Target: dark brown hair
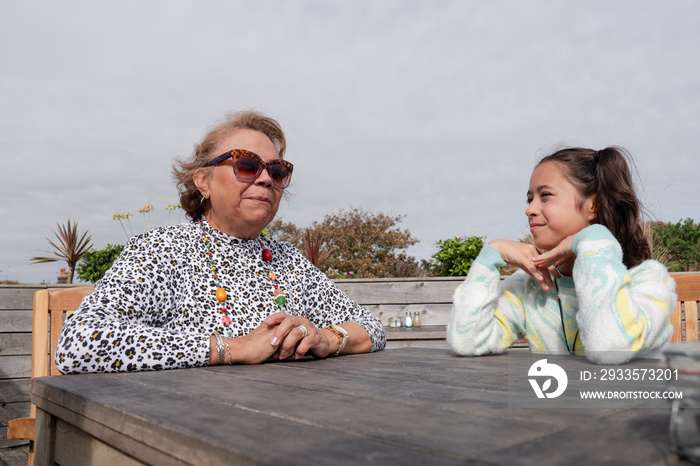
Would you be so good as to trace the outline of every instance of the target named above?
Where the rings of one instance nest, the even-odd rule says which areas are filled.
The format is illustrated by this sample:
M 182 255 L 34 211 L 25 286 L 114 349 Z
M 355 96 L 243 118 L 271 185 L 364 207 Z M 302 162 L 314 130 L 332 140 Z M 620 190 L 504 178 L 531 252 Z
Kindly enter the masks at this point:
M 641 205 L 634 188 L 630 167 L 633 163 L 631 156 L 625 149 L 618 147 L 609 147 L 598 151 L 582 148 L 573 148 L 563 149 L 541 159 L 537 165 L 550 161 L 560 163 L 565 175 L 576 188 L 581 198 L 581 207 L 585 199 L 593 195 L 596 212 L 596 222 L 607 227 L 621 245 L 623 253 L 623 262 L 628 268 L 637 265 L 651 257 L 651 248 L 642 228 Z
M 274 119 L 253 111 L 243 111 L 226 116 L 223 122 L 212 128 L 195 147 L 192 155 L 187 160 L 179 159 L 173 166 L 173 175 L 177 182 L 177 186 L 180 193 L 180 203 L 189 218 L 194 219 L 200 218 L 204 213 L 206 203 L 202 202 L 202 195 L 194 182 L 194 173 L 208 161 L 221 154 L 213 153 L 219 142 L 238 129 L 248 129 L 261 132 L 270 139 L 277 149 L 280 158 L 283 158 L 286 150 L 286 139 L 279 123 Z M 214 170 L 210 166 L 207 170 Z

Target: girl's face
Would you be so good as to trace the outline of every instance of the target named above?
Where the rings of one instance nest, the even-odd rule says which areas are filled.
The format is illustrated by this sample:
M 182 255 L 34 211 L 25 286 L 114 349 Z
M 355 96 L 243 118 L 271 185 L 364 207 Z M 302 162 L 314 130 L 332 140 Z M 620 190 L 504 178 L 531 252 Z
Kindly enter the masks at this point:
M 534 170 L 531 176 L 527 197 L 528 207 L 526 211 L 532 236 L 537 247 L 544 250 L 550 250 L 557 246 L 564 238 L 577 233 L 584 228 L 592 224 L 596 217 L 595 209 L 594 196 L 589 196 L 581 205 L 581 198 L 575 187 L 564 174 L 561 163 L 550 161 L 541 164 Z

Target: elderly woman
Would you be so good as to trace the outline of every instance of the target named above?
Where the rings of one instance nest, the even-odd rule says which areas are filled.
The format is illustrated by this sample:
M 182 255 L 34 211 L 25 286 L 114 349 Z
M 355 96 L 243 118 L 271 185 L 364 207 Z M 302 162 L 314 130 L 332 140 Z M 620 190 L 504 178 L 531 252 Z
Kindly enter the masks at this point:
M 180 191 L 181 204 L 192 221 L 184 224 L 159 228 L 131 239 L 117 261 L 64 326 L 56 351 L 56 365 L 62 373 L 156 370 L 220 364 L 256 364 L 269 359 L 299 358 L 308 354 L 318 357 L 382 350 L 385 345 L 385 333 L 379 319 L 347 297 L 294 247 L 260 234 L 274 218 L 285 188 L 290 184 L 293 164 L 283 159 L 286 146 L 284 135 L 277 121 L 254 112 L 243 112 L 229 117 L 224 123 L 212 129 L 195 149 L 190 161 L 179 161 L 174 169 Z

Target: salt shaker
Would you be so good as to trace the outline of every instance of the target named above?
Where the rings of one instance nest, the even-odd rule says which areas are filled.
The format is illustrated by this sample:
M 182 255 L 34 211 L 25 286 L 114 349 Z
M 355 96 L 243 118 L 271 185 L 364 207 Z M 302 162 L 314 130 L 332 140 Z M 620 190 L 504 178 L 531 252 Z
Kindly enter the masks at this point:
M 413 327 L 413 322 L 410 311 L 406 311 L 405 315 L 404 322 L 405 327 Z

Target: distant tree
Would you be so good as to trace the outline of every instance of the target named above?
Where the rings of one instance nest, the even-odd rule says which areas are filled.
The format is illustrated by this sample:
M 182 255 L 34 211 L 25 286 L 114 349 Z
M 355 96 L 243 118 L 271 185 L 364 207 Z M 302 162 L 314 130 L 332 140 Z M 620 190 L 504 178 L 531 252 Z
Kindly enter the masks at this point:
M 303 251 L 307 257 L 332 278 L 347 277 L 373 277 L 426 276 L 428 272 L 425 266 L 417 263 L 414 257 L 405 254 L 405 249 L 419 241 L 412 237 L 408 230 L 401 230 L 396 226 L 401 220 L 403 216 L 391 216 L 381 213 L 373 213 L 360 209 L 354 209 L 326 215 L 322 222 L 313 222 L 308 229 L 302 229 L 291 223 L 277 220 L 268 225 L 268 230 L 273 238 L 279 241 L 288 241 Z
M 54 248 L 55 256 L 37 257 L 30 258 L 30 261 L 35 264 L 63 261 L 67 262 L 69 270 L 68 273 L 68 283 L 72 283 L 73 279 L 75 266 L 82 256 L 92 248 L 91 240 L 91 236 L 87 236 L 87 230 L 81 234 L 78 233 L 77 224 L 68 220 L 66 225 L 57 224 L 59 233 L 53 232 L 58 241 L 58 244 L 46 238 L 50 245 Z
M 431 261 L 421 260 L 420 264 L 413 256 L 408 256 L 404 253 L 400 253 L 396 257 L 388 258 L 385 265 L 386 273 L 385 277 L 421 277 L 433 275 L 430 269 Z
M 280 219 L 277 219 L 270 223 L 266 228 L 268 235 L 277 241 L 281 241 L 290 242 L 299 249 L 303 251 L 304 250 L 303 243 L 303 230 L 298 227 L 294 224 L 290 222 L 285 222 Z
M 327 257 L 321 264 L 321 269 L 330 270 L 341 276 L 385 277 L 400 276 L 409 276 L 418 273 L 414 258 L 405 255 L 405 249 L 418 242 L 407 230 L 401 230 L 396 226 L 401 220 L 403 216 L 391 216 L 381 213 L 373 213 L 360 209 L 355 209 L 327 215 L 321 223 L 314 222 L 310 230 L 322 233 L 324 238 L 322 247 L 327 253 Z M 422 275 L 426 275 L 426 271 L 422 271 Z
M 670 271 L 685 271 L 700 270 L 700 226 L 691 219 L 687 218 L 674 224 L 670 223 L 655 222 L 651 230 L 652 248 L 652 257 L 665 264 Z
M 85 253 L 78 264 L 76 269 L 78 276 L 81 280 L 94 283 L 101 279 L 124 249 L 125 245 L 114 245 L 108 244 L 106 248 L 98 250 L 92 250 Z

